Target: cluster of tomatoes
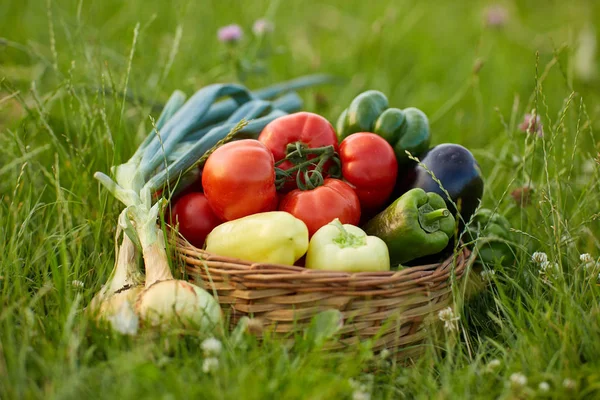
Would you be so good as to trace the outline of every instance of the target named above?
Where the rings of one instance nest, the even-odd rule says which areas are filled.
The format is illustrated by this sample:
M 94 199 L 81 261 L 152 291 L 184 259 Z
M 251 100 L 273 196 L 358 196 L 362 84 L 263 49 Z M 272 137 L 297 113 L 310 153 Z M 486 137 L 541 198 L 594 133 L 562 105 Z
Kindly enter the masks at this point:
M 192 187 L 175 200 L 171 214 L 171 224 L 178 224 L 180 233 L 194 246 L 203 247 L 206 236 L 219 224 L 253 214 L 277 210 L 287 212 L 306 223 L 310 237 L 321 227 L 338 218 L 342 223 L 358 225 L 362 217 L 371 216 L 383 208 L 393 191 L 397 176 L 397 161 L 392 147 L 384 138 L 372 133 L 358 133 L 349 136 L 339 143 L 334 127 L 324 117 L 308 112 L 301 112 L 281 117 L 273 121 L 264 128 L 257 140 L 247 139 L 232 141 L 216 149 L 208 158 L 201 172 L 201 187 Z

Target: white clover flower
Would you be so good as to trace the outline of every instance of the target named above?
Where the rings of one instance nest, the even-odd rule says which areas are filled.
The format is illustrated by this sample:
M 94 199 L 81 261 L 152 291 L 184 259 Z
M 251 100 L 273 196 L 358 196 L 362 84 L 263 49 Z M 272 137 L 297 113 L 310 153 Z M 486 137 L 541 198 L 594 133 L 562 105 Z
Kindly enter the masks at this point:
M 206 339 L 202 342 L 201 347 L 204 353 L 205 357 L 217 356 L 221 353 L 222 349 L 222 343 L 217 339 L 213 337 Z
M 573 379 L 567 378 L 566 377 L 563 381 L 563 387 L 570 390 L 575 388 L 576 387 L 576 383 Z
M 444 322 L 444 328 L 448 331 L 458 330 L 457 322 L 460 318 L 459 316 L 455 316 L 454 312 L 450 306 L 439 311 L 438 316 L 439 319 Z
M 494 371 L 500 367 L 502 363 L 501 362 L 499 359 L 494 359 L 487 363 L 487 364 L 485 367 L 485 372 L 490 373 L 494 372 Z
M 544 381 L 539 383 L 538 388 L 541 392 L 548 392 L 550 389 L 550 385 L 546 382 Z
M 371 399 L 371 395 L 369 392 L 361 390 L 356 390 L 353 392 L 352 399 L 355 400 L 369 400 Z
M 349 383 L 351 387 L 353 390 L 353 394 L 352 396 L 353 400 L 370 400 L 371 396 L 366 385 L 357 381 L 353 379 L 349 379 Z
M 139 326 L 139 317 L 134 311 L 132 305 L 127 301 L 123 301 L 116 314 L 111 315 L 108 319 L 113 329 L 118 332 L 125 335 L 134 335 L 137 333 Z
M 519 372 L 517 373 L 512 373 L 509 379 L 510 381 L 510 386 L 513 388 L 521 388 L 526 386 L 527 384 L 527 377 L 523 374 Z
M 76 288 L 84 288 L 84 282 L 79 280 L 73 280 L 71 283 L 72 286 Z
M 539 265 L 540 269 L 538 271 L 539 274 L 544 277 L 544 281 L 546 281 L 548 277 L 557 276 L 557 275 L 560 270 L 560 266 L 558 263 L 554 262 L 545 261 Z
M 547 257 L 546 253 L 542 252 L 534 252 L 532 256 L 532 261 L 536 264 L 540 265 L 548 261 L 548 257 Z
M 558 270 L 558 266 L 555 262 L 554 264 L 548 261 L 544 261 L 539 265 L 540 269 L 539 268 L 538 273 L 541 275 L 550 275 L 554 272 Z
M 482 270 L 480 274 L 483 281 L 488 283 L 492 281 L 493 276 L 495 276 L 495 271 L 493 270 Z
M 216 358 L 210 357 L 204 359 L 202 367 L 202 371 L 205 373 L 211 373 L 217 370 L 217 369 L 219 365 L 219 360 Z
M 391 352 L 387 349 L 384 348 L 380 353 L 380 357 L 381 359 L 385 359 L 389 357 L 391 354 Z
M 583 265 L 586 270 L 592 270 L 596 268 L 598 266 L 596 262 L 593 258 L 589 253 L 583 253 L 585 254 L 581 254 L 579 258 Z

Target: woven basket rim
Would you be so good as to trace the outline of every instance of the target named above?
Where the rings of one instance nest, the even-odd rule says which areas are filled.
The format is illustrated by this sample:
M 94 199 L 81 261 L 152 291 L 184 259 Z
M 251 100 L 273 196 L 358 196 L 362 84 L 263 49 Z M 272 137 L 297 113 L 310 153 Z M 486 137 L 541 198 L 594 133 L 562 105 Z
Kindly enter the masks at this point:
M 195 263 L 205 261 L 210 261 L 212 265 L 209 269 L 215 269 L 214 264 L 220 263 L 219 273 L 234 276 L 243 276 L 248 279 L 263 281 L 276 281 L 284 279 L 294 279 L 294 281 L 308 280 L 321 283 L 342 281 L 346 282 L 353 281 L 353 286 L 368 286 L 392 283 L 396 280 L 406 281 L 410 280 L 414 282 L 422 280 L 429 282 L 447 279 L 452 269 L 459 276 L 473 261 L 472 253 L 465 245 L 460 252 L 451 254 L 448 258 L 438 263 L 406 267 L 399 270 L 368 272 L 348 272 L 325 270 L 316 270 L 298 266 L 255 262 L 218 255 L 196 247 L 189 243 L 185 238 L 180 236 L 172 238 L 171 242 L 175 247 L 178 254 L 187 262 Z

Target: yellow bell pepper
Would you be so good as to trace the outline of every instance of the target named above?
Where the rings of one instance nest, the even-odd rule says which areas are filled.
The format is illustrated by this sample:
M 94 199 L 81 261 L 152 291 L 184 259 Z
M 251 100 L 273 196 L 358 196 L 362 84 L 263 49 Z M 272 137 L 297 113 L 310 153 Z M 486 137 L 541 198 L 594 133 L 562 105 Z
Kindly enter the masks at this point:
M 340 223 L 338 218 L 321 228 L 311 238 L 306 258 L 306 268 L 322 270 L 352 272 L 388 271 L 390 267 L 389 251 L 384 241 L 376 236 L 369 236 L 361 229 L 353 225 Z
M 206 240 L 206 250 L 215 254 L 255 262 L 291 265 L 303 256 L 307 251 L 309 242 L 308 229 L 303 221 L 286 212 L 275 211 L 255 214 L 221 224 L 212 230 Z

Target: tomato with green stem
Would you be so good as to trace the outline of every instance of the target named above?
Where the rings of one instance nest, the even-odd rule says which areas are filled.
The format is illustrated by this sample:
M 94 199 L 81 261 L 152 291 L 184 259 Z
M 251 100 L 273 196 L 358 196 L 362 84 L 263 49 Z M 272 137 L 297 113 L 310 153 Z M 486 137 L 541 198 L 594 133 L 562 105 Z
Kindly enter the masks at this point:
M 309 149 L 332 146 L 334 152 L 338 152 L 338 142 L 335 130 L 329 121 L 320 115 L 308 112 L 299 112 L 278 118 L 266 125 L 257 139 L 267 146 L 273 155 L 278 167 L 285 171 L 295 166 L 292 160 L 286 159 L 289 153 L 297 148 L 297 146 Z M 285 192 L 296 188 L 297 176 L 297 172 L 291 172 L 286 178 L 286 183 L 281 187 Z M 308 154 L 308 160 L 314 159 L 318 156 L 314 154 Z M 325 164 L 325 175 L 330 164 Z M 315 167 L 309 167 L 310 170 Z

